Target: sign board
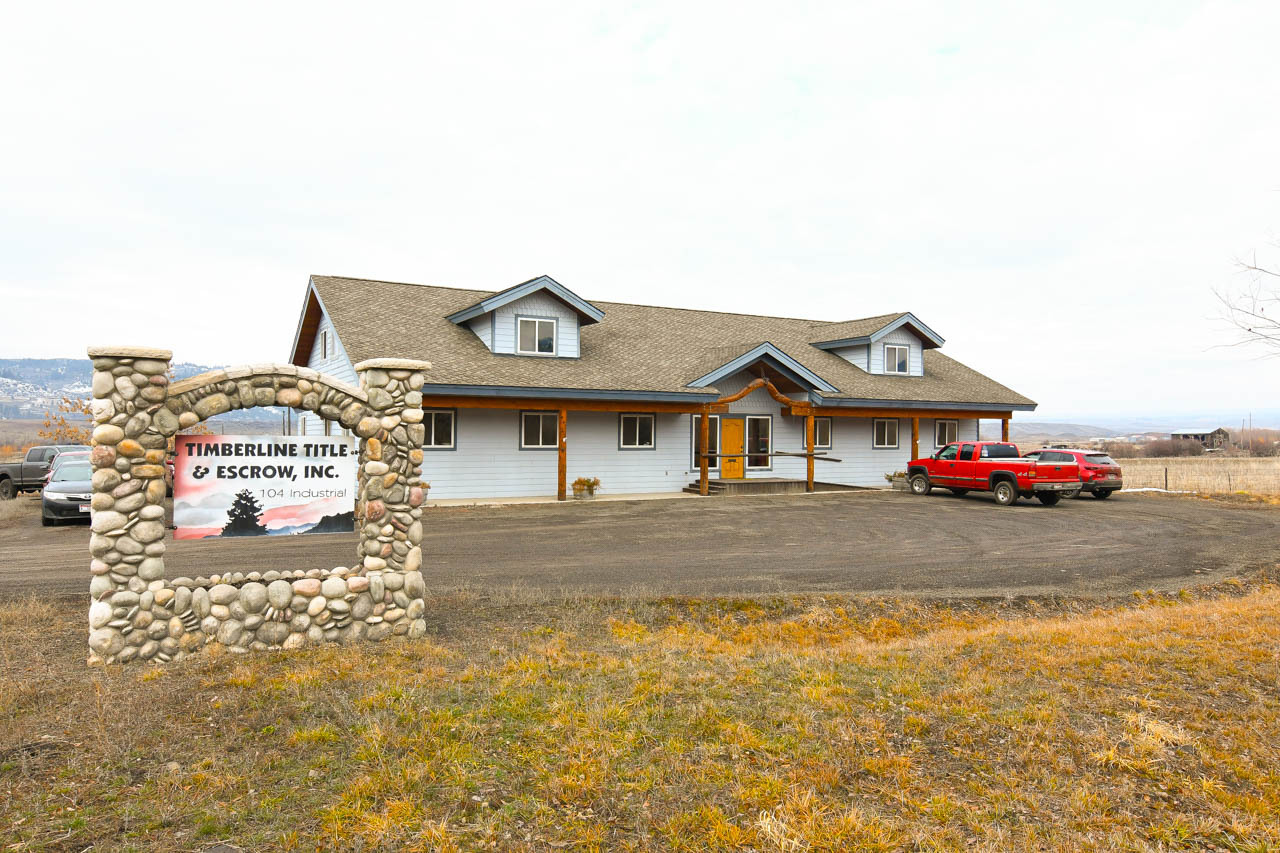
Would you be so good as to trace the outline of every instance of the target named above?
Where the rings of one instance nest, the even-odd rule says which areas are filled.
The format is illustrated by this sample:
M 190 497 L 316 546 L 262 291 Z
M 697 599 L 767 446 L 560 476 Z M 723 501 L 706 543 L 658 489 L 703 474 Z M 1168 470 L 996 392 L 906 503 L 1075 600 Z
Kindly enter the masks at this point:
M 353 531 L 357 483 L 358 452 L 353 439 L 340 436 L 177 435 L 174 465 L 174 539 L 196 539 L 232 536 L 273 535 Z

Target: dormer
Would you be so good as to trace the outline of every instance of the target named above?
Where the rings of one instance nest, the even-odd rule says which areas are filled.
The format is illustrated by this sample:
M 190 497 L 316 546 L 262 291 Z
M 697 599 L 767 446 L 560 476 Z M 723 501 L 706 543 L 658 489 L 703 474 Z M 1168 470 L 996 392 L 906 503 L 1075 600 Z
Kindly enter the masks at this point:
M 868 373 L 879 375 L 923 376 L 923 350 L 941 347 L 945 341 L 910 312 L 901 314 L 825 325 L 819 328 L 822 339 L 810 341 L 813 346 L 833 353 Z
M 580 326 L 601 321 L 605 313 L 549 277 L 544 275 L 506 289 L 446 318 L 455 324 L 468 326 L 494 353 L 538 358 L 576 358 L 580 356 Z

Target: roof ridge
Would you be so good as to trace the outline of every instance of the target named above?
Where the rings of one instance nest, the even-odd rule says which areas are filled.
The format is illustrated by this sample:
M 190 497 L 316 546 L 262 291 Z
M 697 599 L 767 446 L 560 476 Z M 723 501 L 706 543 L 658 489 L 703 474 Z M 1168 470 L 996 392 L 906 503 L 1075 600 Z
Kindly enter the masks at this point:
M 901 316 L 912 313 L 908 311 L 896 311 L 841 320 L 819 320 L 801 317 L 790 317 L 678 306 L 667 306 L 644 303 L 589 299 L 582 297 L 586 301 L 592 304 L 610 305 L 645 308 L 666 311 L 675 311 L 777 320 L 806 323 L 815 328 Z M 311 274 L 312 278 L 338 279 L 347 281 L 450 290 L 462 292 L 495 295 L 543 277 L 552 278 L 546 274 L 542 274 L 507 288 L 495 290 L 486 290 L 445 285 L 416 283 L 346 276 Z
M 468 288 L 449 285 L 442 285 L 395 281 L 388 280 L 336 275 L 313 274 L 308 277 L 313 278 L 335 279 L 347 281 L 393 285 L 424 288 L 441 289 L 474 293 L 481 293 L 494 295 L 502 291 L 486 290 L 475 288 Z

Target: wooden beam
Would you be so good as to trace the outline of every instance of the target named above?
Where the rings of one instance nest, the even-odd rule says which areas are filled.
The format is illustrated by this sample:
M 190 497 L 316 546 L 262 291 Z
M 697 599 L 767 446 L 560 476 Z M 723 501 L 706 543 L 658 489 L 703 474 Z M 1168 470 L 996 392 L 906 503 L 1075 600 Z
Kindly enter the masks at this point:
M 912 423 L 911 438 L 912 444 L 911 459 L 919 459 L 919 417 L 912 417 Z
M 563 408 L 558 411 L 558 472 L 557 499 L 564 502 L 567 498 L 567 457 L 566 453 L 567 411 Z
M 805 416 L 811 414 L 818 416 L 865 418 L 935 418 L 958 419 L 986 419 L 1011 417 L 1011 412 L 1003 411 L 989 411 L 930 409 L 855 408 L 813 406 L 805 404 L 783 409 L 783 415 Z
M 700 475 L 699 480 L 699 494 L 706 497 L 709 493 L 709 459 L 708 455 L 709 449 L 709 425 L 710 405 L 705 405 L 702 410 L 699 434 L 700 459 L 699 464 Z
M 784 406 L 790 406 L 805 405 L 784 396 L 767 378 L 759 377 L 734 394 L 722 397 L 716 401 L 720 404 L 726 404 L 740 400 L 762 387 L 778 402 Z
M 1002 441 L 1007 442 L 1010 440 L 1010 419 L 1006 417 L 1001 421 L 1002 425 Z
M 648 413 L 682 413 L 699 414 L 709 404 L 641 401 L 576 400 L 545 398 L 529 398 L 428 394 L 423 397 L 422 408 L 495 409 L 515 410 L 627 412 Z M 728 405 L 710 404 L 712 414 L 728 413 Z
M 806 451 L 808 454 L 806 461 L 806 492 L 813 492 L 815 488 L 814 483 L 814 465 L 815 439 L 815 420 L 814 415 L 810 414 L 806 416 Z

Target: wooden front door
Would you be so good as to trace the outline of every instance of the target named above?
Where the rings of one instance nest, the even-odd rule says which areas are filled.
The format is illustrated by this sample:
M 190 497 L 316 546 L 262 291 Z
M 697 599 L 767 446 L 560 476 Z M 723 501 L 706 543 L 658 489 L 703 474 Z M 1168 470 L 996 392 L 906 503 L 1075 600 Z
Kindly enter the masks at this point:
M 722 418 L 720 422 L 721 434 L 721 446 L 720 453 L 725 454 L 742 454 L 744 450 L 744 420 Z M 721 456 L 720 463 L 720 476 L 724 479 L 743 479 L 744 473 L 745 459 L 740 455 Z

